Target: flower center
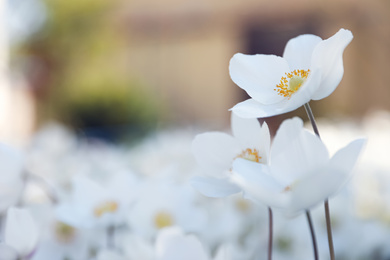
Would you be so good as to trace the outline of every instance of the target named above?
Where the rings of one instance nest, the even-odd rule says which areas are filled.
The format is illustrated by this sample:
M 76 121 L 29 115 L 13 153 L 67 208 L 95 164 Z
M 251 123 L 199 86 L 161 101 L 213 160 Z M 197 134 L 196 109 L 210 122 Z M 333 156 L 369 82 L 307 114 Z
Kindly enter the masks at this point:
M 242 158 L 251 161 L 259 163 L 261 158 L 263 157 L 259 156 L 259 151 L 256 149 L 247 148 L 246 150 L 242 151 L 242 153 L 235 157 L 238 158 Z
M 98 218 L 102 216 L 103 214 L 108 213 L 113 213 L 117 211 L 118 207 L 118 203 L 114 201 L 106 201 L 106 202 L 99 204 L 94 210 L 94 215 Z
M 234 204 L 237 210 L 238 210 L 242 213 L 246 213 L 250 211 L 251 207 L 250 203 L 246 200 L 242 198 L 240 198 L 236 200 Z
M 171 214 L 165 211 L 160 211 L 155 215 L 154 220 L 155 227 L 156 227 L 159 229 L 161 229 L 165 227 L 171 226 L 174 224 L 174 220 Z
M 290 98 L 292 94 L 294 94 L 302 85 L 306 80 L 310 72 L 309 68 L 308 70 L 295 70 L 289 73 L 285 73 L 286 77 L 282 77 L 279 84 L 278 84 L 274 90 L 277 91 L 278 95 Z
M 60 242 L 65 243 L 70 243 L 75 238 L 76 234 L 76 229 L 73 227 L 62 222 L 57 222 L 55 225 L 55 233 L 56 237 Z

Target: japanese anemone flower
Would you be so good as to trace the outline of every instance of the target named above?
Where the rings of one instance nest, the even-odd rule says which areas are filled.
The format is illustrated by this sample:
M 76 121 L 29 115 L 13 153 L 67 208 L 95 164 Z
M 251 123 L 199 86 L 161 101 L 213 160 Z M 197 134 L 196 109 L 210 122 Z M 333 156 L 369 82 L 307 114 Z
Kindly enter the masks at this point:
M 320 100 L 330 95 L 336 88 L 342 79 L 344 71 L 342 55 L 345 48 L 351 41 L 353 37 L 352 33 L 348 30 L 340 29 L 337 33 L 328 39 L 324 40 L 317 36 L 309 34 L 301 35 L 288 41 L 284 51 L 283 57 L 259 54 L 255 55 L 247 55 L 239 53 L 235 54 L 230 61 L 229 70 L 231 78 L 239 87 L 246 91 L 251 98 L 235 105 L 231 110 L 241 117 L 246 118 L 268 117 L 292 111 L 303 105 L 311 100 Z
M 233 173 L 232 180 L 246 192 L 248 196 L 256 201 L 271 207 L 275 207 L 284 209 L 289 213 L 297 213 L 301 211 L 310 209 L 336 193 L 347 181 L 350 178 L 352 170 L 363 147 L 366 139 L 358 139 L 353 141 L 343 148 L 339 150 L 330 158 L 327 148 L 320 139 L 320 138 L 303 128 L 303 121 L 299 118 L 295 117 L 284 121 L 277 132 L 271 147 L 270 158 L 268 165 L 256 163 L 242 159 L 235 160 L 233 164 Z
M 270 135 L 268 127 L 266 123 L 261 126 L 257 119 L 245 119 L 232 114 L 232 128 L 233 136 L 222 132 L 209 132 L 197 135 L 192 144 L 192 151 L 196 160 L 203 170 L 204 175 L 193 177 L 191 181 L 192 186 L 204 195 L 211 197 L 223 197 L 242 191 L 239 187 L 230 181 L 232 162 L 238 158 L 244 158 L 253 162 L 266 164 L 268 160 L 270 145 Z

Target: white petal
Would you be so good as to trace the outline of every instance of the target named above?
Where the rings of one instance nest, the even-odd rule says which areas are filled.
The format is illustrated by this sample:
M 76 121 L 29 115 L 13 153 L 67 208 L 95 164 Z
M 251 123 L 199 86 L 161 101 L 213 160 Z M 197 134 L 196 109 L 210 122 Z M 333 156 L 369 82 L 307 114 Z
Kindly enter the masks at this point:
M 11 247 L 3 243 L 1 243 L 0 246 L 0 260 L 16 260 L 18 259 L 18 255 L 16 251 Z
M 20 256 L 25 256 L 32 252 L 37 244 L 38 240 L 38 233 L 37 226 L 33 219 L 31 215 L 28 210 L 16 208 L 12 207 L 8 209 L 5 230 L 5 240 L 6 244 L 11 246 L 17 251 Z
M 330 172 L 329 168 L 321 168 L 312 173 L 309 173 L 306 177 L 302 178 L 292 186 L 290 193 L 291 193 L 291 201 L 289 210 L 293 213 L 295 212 L 309 209 L 321 203 L 326 199 L 336 192 L 345 181 L 348 175 L 343 172 L 331 171 Z
M 128 259 L 122 256 L 116 252 L 112 250 L 104 249 L 100 251 L 97 257 L 97 260 L 126 260 Z
M 273 175 L 279 180 L 288 185 L 294 182 L 312 170 L 327 164 L 329 160 L 329 155 L 326 147 L 318 137 L 303 128 L 303 121 L 299 118 L 296 117 L 292 119 L 288 119 L 283 122 L 277 132 L 271 150 L 271 170 Z
M 238 117 L 236 114 L 232 113 L 232 131 L 234 136 L 239 142 L 243 150 L 249 148 L 253 149 L 254 148 L 258 150 L 261 157 L 262 157 L 261 162 L 263 163 L 267 163 L 270 146 L 270 135 L 268 126 L 265 122 L 261 127 L 258 120 L 254 118 L 249 119 Z
M 237 52 L 230 61 L 229 70 L 231 78 L 239 87 L 243 89 L 255 100 L 264 104 L 270 104 L 281 101 L 284 97 L 279 96 L 274 90 L 277 84 L 279 84 L 282 76 L 285 76 L 285 72 L 289 72 L 288 62 L 284 59 L 274 55 L 263 55 L 259 54 L 255 55 L 245 55 Z
M 233 136 L 242 144 L 247 147 L 252 147 L 254 144 L 254 140 L 256 140 L 256 136 L 260 136 L 259 135 L 261 129 L 260 124 L 258 120 L 254 118 L 246 119 L 248 118 L 242 118 L 233 113 L 232 112 L 231 119 L 231 124 Z
M 340 189 L 349 179 L 352 169 L 365 143 L 365 139 L 358 139 L 338 151 L 332 158 L 329 165 L 326 167 L 321 168 L 306 176 L 293 185 L 291 190 L 292 196 L 291 206 L 290 210 L 294 212 L 311 208 L 322 202 L 326 199 L 336 194 Z
M 271 104 L 263 104 L 253 99 L 249 99 L 237 104 L 231 109 L 234 113 L 240 117 L 245 118 L 251 118 L 268 117 L 286 113 L 294 110 L 300 107 L 311 100 L 313 95 L 319 86 L 321 78 L 321 73 L 317 70 L 313 70 L 310 74 L 309 78 L 305 82 L 300 89 L 289 98 L 284 98 L 279 102 Z
M 305 35 L 301 35 L 290 40 L 288 42 L 285 48 L 283 56 L 288 62 L 289 66 L 291 70 L 302 69 L 306 70 L 310 68 L 312 53 L 317 44 L 323 40 L 319 37 L 314 35 L 307 34 Z
M 260 161 L 261 163 L 268 164 L 269 156 L 270 152 L 271 140 L 269 129 L 269 128 L 266 122 L 263 122 L 262 127 L 261 125 L 260 140 L 261 140 L 260 147 L 258 147 L 259 151 L 259 153 L 262 157 L 262 159 Z
M 366 142 L 366 139 L 358 139 L 353 141 L 343 148 L 336 152 L 334 156 L 331 158 L 330 163 L 332 168 L 337 169 L 340 171 L 348 172 L 352 172 L 351 171 L 355 165 L 358 158 Z
M 348 30 L 340 29 L 336 34 L 328 39 L 321 42 L 317 46 L 313 52 L 312 60 L 312 64 L 313 68 L 317 68 L 321 70 L 322 76 L 321 84 L 312 99 L 317 100 L 322 99 L 330 95 L 336 88 L 339 84 L 343 76 L 344 71 L 343 64 L 343 58 L 342 56 L 345 48 L 351 41 L 353 37 L 352 33 Z
M 158 235 L 156 241 L 156 260 L 184 260 L 182 259 L 191 260 L 207 260 L 209 259 L 202 245 L 196 237 L 192 235 L 183 235 L 180 229 L 176 227 L 172 227 L 163 229 Z
M 233 168 L 232 181 L 236 183 L 252 198 L 263 204 L 273 207 L 285 207 L 287 202 L 288 198 L 286 194 L 282 192 L 284 187 L 279 183 L 269 174 L 268 167 L 265 165 L 257 163 L 242 159 L 236 159 L 233 164 Z
M 196 177 L 191 178 L 191 185 L 197 190 L 204 195 L 210 197 L 219 198 L 224 197 L 240 192 L 241 190 L 238 186 L 233 183 L 226 178 L 219 179 L 215 178 L 209 177 L 196 176 Z
M 196 136 L 192 143 L 192 151 L 195 158 L 200 166 L 202 166 L 206 173 L 210 174 L 216 177 L 223 177 L 225 171 L 231 169 L 231 164 L 233 160 L 237 155 L 241 153 L 241 148 L 239 144 L 235 138 L 227 134 L 219 132 L 208 132 Z
M 298 108 L 303 104 L 299 104 L 295 107 L 288 107 L 288 101 L 287 99 L 275 104 L 269 105 L 265 105 L 256 101 L 253 99 L 249 99 L 235 105 L 234 107 L 230 109 L 231 111 L 240 117 L 245 118 L 263 118 L 286 113 Z M 286 109 L 286 107 L 289 108 L 290 109 Z

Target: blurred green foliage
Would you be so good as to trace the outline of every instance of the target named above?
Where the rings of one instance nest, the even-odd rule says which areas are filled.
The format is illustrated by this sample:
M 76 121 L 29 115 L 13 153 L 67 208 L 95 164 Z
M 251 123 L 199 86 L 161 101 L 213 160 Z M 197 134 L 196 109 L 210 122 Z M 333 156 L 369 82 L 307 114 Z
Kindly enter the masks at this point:
M 40 75 L 31 77 L 40 79 L 33 82 L 39 101 L 39 115 L 41 119 L 54 118 L 78 128 L 123 126 L 127 125 L 132 129 L 144 129 L 152 127 L 158 117 L 157 99 L 146 89 L 126 67 L 126 56 L 129 38 L 124 27 L 116 18 L 119 1 L 109 0 L 44 0 L 48 10 L 48 20 L 40 32 L 18 49 L 16 53 L 25 57 L 34 57 L 34 66 L 45 68 L 39 71 Z

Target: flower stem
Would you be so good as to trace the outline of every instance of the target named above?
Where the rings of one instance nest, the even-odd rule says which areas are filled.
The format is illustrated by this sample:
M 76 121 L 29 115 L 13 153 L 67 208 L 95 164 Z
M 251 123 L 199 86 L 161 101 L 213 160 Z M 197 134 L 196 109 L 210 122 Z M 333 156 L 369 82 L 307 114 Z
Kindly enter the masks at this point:
M 272 260 L 272 256 L 273 238 L 273 216 L 271 208 L 269 206 L 268 210 L 269 220 L 269 233 L 268 250 L 268 260 Z
M 115 247 L 115 243 L 114 239 L 115 233 L 115 226 L 111 225 L 109 226 L 108 226 L 106 231 L 107 237 L 107 248 L 112 249 L 116 248 Z
M 314 229 L 311 218 L 311 215 L 309 211 L 306 211 L 306 215 L 309 226 L 312 239 L 314 254 L 314 259 L 316 260 L 320 259 L 318 257 L 318 252 L 316 239 Z
M 305 103 L 304 106 L 305 109 L 311 123 L 313 130 L 318 137 L 320 138 L 320 136 L 317 125 L 316 124 L 314 116 L 310 107 L 309 103 Z
M 331 260 L 335 260 L 335 256 L 333 242 L 331 226 L 330 212 L 328 199 L 326 199 L 324 203 L 327 232 L 329 249 L 330 257 Z M 318 137 L 321 138 L 315 120 L 314 116 L 310 107 L 309 103 L 306 103 L 304 106 L 307 114 L 310 120 L 313 130 Z
M 330 212 L 329 208 L 329 204 L 328 200 L 325 200 L 324 206 L 325 210 L 326 222 L 328 237 L 328 241 L 330 254 L 330 258 L 331 260 L 335 260 L 335 256 L 333 242 L 331 226 Z

